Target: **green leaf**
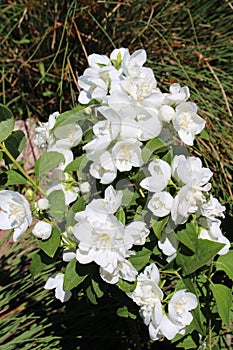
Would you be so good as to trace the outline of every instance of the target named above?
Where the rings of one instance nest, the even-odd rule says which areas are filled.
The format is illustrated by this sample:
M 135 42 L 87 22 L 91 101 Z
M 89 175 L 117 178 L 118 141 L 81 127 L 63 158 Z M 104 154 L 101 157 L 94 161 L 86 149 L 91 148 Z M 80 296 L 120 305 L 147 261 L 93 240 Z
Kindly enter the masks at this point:
M 136 212 L 134 216 L 134 221 L 144 221 L 144 219 L 145 215 L 149 212 L 147 210 L 143 209 L 144 208 L 140 205 L 139 205 L 136 210 Z
M 48 195 L 49 207 L 49 214 L 54 218 L 60 220 L 64 218 L 66 210 L 65 200 L 65 196 L 63 191 L 61 190 L 54 190 Z
M 104 291 L 100 288 L 100 284 L 94 280 L 92 279 L 91 281 L 93 290 L 95 293 L 97 297 L 97 298 L 101 298 L 104 294 Z
M 177 264 L 181 267 L 184 275 L 188 275 L 194 272 L 199 268 L 208 263 L 217 253 L 224 245 L 224 244 L 219 243 L 208 240 L 200 239 L 198 239 L 198 242 L 196 250 L 194 254 L 192 255 L 188 254 L 185 250 L 181 250 L 177 255 L 176 260 Z
M 65 273 L 63 286 L 64 290 L 70 290 L 76 287 L 83 282 L 88 275 L 83 273 L 80 268 L 78 272 L 78 264 L 76 259 L 72 259 L 68 264 L 66 267 Z
M 157 221 L 153 219 L 152 218 L 151 224 L 152 222 L 152 228 L 154 233 L 158 239 L 161 239 L 161 236 L 163 232 L 163 230 L 167 223 L 169 219 L 169 216 L 166 216 L 166 217 L 162 219 Z
M 179 241 L 187 247 L 193 252 L 194 252 L 197 250 L 198 246 L 198 241 L 199 243 L 198 236 L 198 228 L 192 223 L 188 223 L 187 225 L 186 223 L 186 228 L 183 230 L 177 232 L 177 237 Z
M 197 345 L 195 341 L 193 339 L 191 335 L 186 336 L 188 337 L 182 338 L 182 340 L 176 345 L 176 349 L 182 348 L 183 350 L 186 349 L 184 350 L 193 349 L 197 349 Z
M 221 270 L 225 272 L 229 277 L 230 278 L 233 280 L 233 250 L 230 250 L 227 254 L 220 256 L 216 262 L 215 262 L 217 270 Z
M 27 180 L 22 175 L 17 172 L 13 170 L 10 170 L 6 172 L 8 178 L 7 181 L 6 185 L 13 185 L 26 184 L 27 182 Z
M 90 108 L 85 105 L 78 105 L 73 109 L 65 112 L 61 114 L 57 117 L 55 126 L 52 130 L 54 131 L 55 129 L 64 125 L 75 123 L 79 123 L 81 121 L 88 121 L 89 127 L 90 125 L 90 119 L 93 119 L 94 122 L 98 121 L 97 120 L 95 114 Z
M 92 286 L 88 286 L 86 290 L 86 294 L 88 298 L 92 304 L 97 305 L 98 303 L 97 298 L 96 300 L 96 296 L 92 289 Z
M 38 240 L 39 247 L 50 257 L 53 258 L 60 244 L 60 231 L 58 228 L 54 227 L 53 226 L 52 233 L 52 234 L 49 239 L 45 240 Z
M 122 199 L 121 204 L 123 207 L 127 207 L 135 205 L 137 205 L 137 200 L 140 196 L 137 192 L 133 191 L 134 186 L 133 188 L 132 186 L 132 190 L 131 190 L 127 188 L 123 190 L 122 191 L 123 196 Z
M 141 153 L 144 163 L 147 163 L 150 159 L 154 152 L 160 150 L 166 146 L 166 144 L 161 139 L 157 138 L 152 138 L 154 139 L 149 140 L 146 144 L 144 148 L 143 148 Z
M 173 158 L 173 151 L 171 148 L 162 158 L 162 160 L 166 161 L 169 165 L 171 165 Z
M 125 225 L 126 219 L 124 210 L 121 208 L 120 210 L 116 212 L 116 216 L 119 221 L 124 225 Z
M 211 284 L 210 287 L 211 290 L 215 299 L 217 306 L 218 312 L 222 320 L 229 330 L 230 326 L 230 312 L 232 305 L 232 295 L 231 290 L 227 287 L 221 284 Z
M 150 250 L 144 247 L 143 247 L 141 251 L 136 252 L 136 254 L 131 256 L 129 259 L 130 263 L 135 267 L 137 271 L 141 270 L 142 268 L 146 266 L 150 259 L 150 257 L 152 253 Z
M 119 281 L 115 284 L 119 287 L 118 288 L 127 293 L 128 292 L 132 292 L 136 287 L 137 281 L 132 282 L 132 283 L 125 281 L 121 279 L 119 279 Z
M 85 210 L 86 203 L 82 196 L 79 196 L 77 200 L 75 202 L 71 207 L 71 211 L 72 209 L 74 213 L 78 213 L 77 212 Z
M 26 142 L 26 140 L 24 132 L 20 130 L 15 130 L 17 131 L 13 131 L 11 135 L 5 140 L 5 145 L 8 150 L 15 159 L 18 157 L 23 150 L 25 146 Z M 4 157 L 6 164 L 10 164 L 13 162 L 6 156 L 8 155 L 4 154 Z
M 44 270 L 48 269 L 51 264 L 55 264 L 54 263 L 53 259 L 49 258 L 43 251 L 39 251 L 38 253 L 34 254 L 34 255 L 31 262 L 30 269 L 31 274 L 35 277 L 41 273 Z
M 128 310 L 127 306 L 123 306 L 123 307 L 117 309 L 117 315 L 121 317 L 126 318 L 136 319 L 137 317 L 136 315 L 128 311 Z
M 64 155 L 58 152 L 52 151 L 51 151 L 43 154 L 37 161 L 35 167 L 35 173 L 37 177 L 40 177 L 57 167 L 59 164 L 64 163 L 65 160 Z
M 82 155 L 76 158 L 71 162 L 67 165 L 64 171 L 66 172 L 73 171 L 77 171 L 77 172 L 85 168 L 89 160 L 87 159 L 86 154 L 82 154 Z
M 5 106 L 1 104 L 0 105 L 0 142 L 1 142 L 7 139 L 11 134 L 14 128 L 14 117 L 11 111 Z

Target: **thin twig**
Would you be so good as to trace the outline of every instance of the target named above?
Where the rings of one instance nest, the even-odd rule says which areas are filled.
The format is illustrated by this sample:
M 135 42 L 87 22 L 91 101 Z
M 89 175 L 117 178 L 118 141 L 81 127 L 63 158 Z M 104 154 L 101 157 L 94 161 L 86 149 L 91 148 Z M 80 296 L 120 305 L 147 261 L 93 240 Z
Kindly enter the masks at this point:
M 73 71 L 72 65 L 71 65 L 69 57 L 68 56 L 67 60 L 70 71 L 73 78 L 73 80 L 76 86 L 79 93 L 80 93 L 81 89 L 79 85 L 75 75 Z
M 193 51 L 199 56 L 199 62 L 204 62 L 209 69 L 213 75 L 219 86 L 223 96 L 224 100 L 226 104 L 227 109 L 230 117 L 232 117 L 232 113 L 229 104 L 228 99 L 226 95 L 225 91 L 218 77 L 215 73 L 213 68 L 208 61 L 208 58 L 205 58 L 203 54 L 202 54 L 196 50 Z
M 77 35 L 83 50 L 85 57 L 88 63 L 88 56 L 87 51 L 84 44 L 82 39 L 81 36 L 80 32 L 74 19 L 73 18 L 73 22 L 76 32 Z

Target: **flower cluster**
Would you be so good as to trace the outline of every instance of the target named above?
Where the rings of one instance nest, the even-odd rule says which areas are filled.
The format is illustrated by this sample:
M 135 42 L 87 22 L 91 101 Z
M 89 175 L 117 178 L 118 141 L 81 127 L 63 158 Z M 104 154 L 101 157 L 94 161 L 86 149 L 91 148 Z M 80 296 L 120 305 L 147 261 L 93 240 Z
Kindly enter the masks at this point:
M 109 58 L 106 56 L 93 54 L 89 56 L 89 67 L 79 79 L 79 84 L 83 88 L 78 99 L 80 103 L 87 103 L 93 99 L 98 99 L 104 105 L 97 109 L 102 118 L 93 128 L 95 137 L 92 141 L 85 145 L 84 149 L 87 153 L 87 158 L 93 161 L 90 168 L 90 174 L 104 184 L 110 184 L 116 177 L 118 172 L 130 171 L 134 167 L 140 167 L 144 164 L 141 154 L 142 141 L 147 141 L 161 135 L 162 130 L 172 125 L 172 130 L 186 145 L 192 145 L 194 138 L 205 126 L 205 122 L 197 113 L 197 106 L 191 102 L 187 102 L 189 95 L 188 87 L 181 88 L 179 84 L 171 84 L 170 93 L 162 93 L 158 87 L 152 69 L 143 66 L 146 61 L 146 54 L 145 50 L 139 50 L 130 56 L 128 49 L 121 48 L 113 51 Z
M 82 264 L 87 264 L 93 261 L 100 266 L 100 275 L 104 281 L 113 284 L 118 282 L 119 278 L 130 282 L 135 280 L 138 272 L 126 258 L 134 253 L 130 250 L 133 245 L 145 245 L 146 236 L 150 235 L 145 223 L 140 221 L 135 221 L 125 226 L 118 220 L 114 214 L 121 205 L 122 194 L 120 190 L 117 194 L 111 185 L 105 191 L 105 199 L 93 199 L 86 207 L 85 211 L 82 211 L 75 214 L 75 219 L 78 223 L 74 225 L 73 233 L 78 242 L 78 248 L 76 251 L 76 259 Z
M 143 319 L 145 324 L 149 327 L 149 333 L 152 340 L 157 340 L 163 337 L 165 337 L 170 340 L 174 338 L 178 334 L 185 334 L 185 327 L 192 322 L 193 317 L 189 310 L 195 309 L 197 306 L 197 299 L 195 295 L 182 289 L 174 293 L 168 304 L 168 314 L 163 310 L 162 306 L 163 292 L 159 286 L 160 278 L 160 274 L 158 269 L 155 264 L 151 264 L 145 268 L 143 272 L 139 274 L 137 285 L 134 291 L 126 294 L 140 307 L 140 314 Z
M 71 290 L 89 278 L 92 288 L 100 280 L 97 296 L 102 295 L 101 283 L 123 290 L 131 300 L 139 306 L 139 313 L 149 329 L 150 339 L 155 340 L 165 337 L 171 341 L 178 334 L 183 335 L 193 318 L 191 311 L 198 306 L 197 296 L 188 290 L 184 282 L 179 283 L 172 277 L 171 287 L 162 289 L 166 281 L 160 275 L 158 265 L 168 279 L 169 273 L 181 279 L 206 265 L 218 255 L 227 255 L 231 244 L 223 234 L 220 227 L 225 208 L 211 193 L 211 178 L 213 174 L 208 168 L 203 167 L 201 159 L 190 155 L 185 145 L 192 146 L 196 135 L 204 129 L 205 121 L 198 115 L 196 104 L 188 101 L 190 95 L 188 87 L 173 83 L 165 94 L 158 87 L 152 69 L 144 66 L 146 59 L 146 52 L 140 49 L 131 55 L 128 49 L 120 48 L 113 51 L 109 56 L 93 54 L 88 57 L 89 66 L 78 80 L 82 90 L 79 96 L 80 105 L 71 111 L 60 114 L 56 112 L 50 115 L 48 122 L 40 124 L 36 130 L 35 144 L 45 151 L 35 165 L 36 182 L 23 173 L 26 178 L 40 193 L 30 197 L 33 203 L 31 207 L 23 195 L 8 189 L 0 191 L 0 229 L 14 229 L 15 242 L 32 224 L 32 211 L 37 220 L 30 232 L 39 239 L 41 249 L 51 257 L 61 248 L 64 267 L 49 277 L 45 285 L 45 289 L 55 289 L 55 297 L 64 302 L 72 296 Z M 98 276 L 88 270 L 93 265 L 97 266 Z M 2 150 L 8 152 L 2 145 Z

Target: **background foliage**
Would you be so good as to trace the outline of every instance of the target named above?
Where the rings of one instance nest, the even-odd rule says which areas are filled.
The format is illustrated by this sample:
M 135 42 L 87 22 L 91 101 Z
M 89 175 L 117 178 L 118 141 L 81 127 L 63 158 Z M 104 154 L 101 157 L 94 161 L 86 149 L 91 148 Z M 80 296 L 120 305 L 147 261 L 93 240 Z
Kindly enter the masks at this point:
M 189 86 L 192 100 L 198 104 L 200 114 L 206 121 L 206 131 L 198 138 L 193 152 L 200 157 L 214 173 L 213 184 L 213 192 L 227 208 L 227 218 L 224 223 L 224 229 L 231 240 L 229 229 L 232 225 L 233 151 L 232 85 L 233 81 L 232 46 L 232 17 L 233 7 L 230 1 L 209 0 L 171 1 L 154 0 L 96 1 L 88 0 L 70 1 L 9 0 L 0 2 L 0 43 L 1 81 L 0 102 L 9 106 L 17 119 L 26 119 L 30 117 L 46 122 L 49 114 L 57 110 L 64 111 L 76 106 L 79 90 L 77 80 L 87 66 L 87 55 L 94 53 L 109 54 L 114 47 L 128 47 L 131 52 L 143 47 L 148 53 L 148 63 L 155 73 L 159 87 L 176 82 Z M 1 326 L 0 349 L 6 349 L 26 348 L 44 349 L 46 344 L 46 349 L 74 349 L 74 345 L 85 349 L 84 340 L 88 338 L 88 348 L 103 349 L 117 348 L 126 349 L 149 349 L 154 347 L 146 341 L 146 329 L 140 330 L 135 340 L 135 323 L 115 316 L 116 305 L 103 304 L 94 310 L 82 299 L 79 305 L 70 305 L 64 306 L 53 300 L 52 294 L 42 289 L 46 276 L 38 276 L 34 284 L 28 270 L 30 258 L 30 243 L 23 242 L 11 247 L 1 259 L 0 288 L 0 314 Z M 4 237 L 0 244 L 5 245 L 8 237 Z M 90 326 L 90 315 L 94 317 Z M 72 310 L 72 315 L 65 310 Z

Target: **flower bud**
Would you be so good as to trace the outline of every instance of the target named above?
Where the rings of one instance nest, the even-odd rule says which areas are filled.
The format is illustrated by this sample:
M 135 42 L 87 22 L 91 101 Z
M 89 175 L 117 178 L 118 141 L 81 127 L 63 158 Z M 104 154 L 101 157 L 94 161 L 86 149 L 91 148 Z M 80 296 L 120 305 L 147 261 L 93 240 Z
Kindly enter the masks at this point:
M 33 235 L 37 237 L 38 238 L 42 238 L 40 239 L 44 240 L 48 239 L 51 235 L 52 231 L 52 225 L 44 221 L 40 221 L 36 223 L 32 231 Z

